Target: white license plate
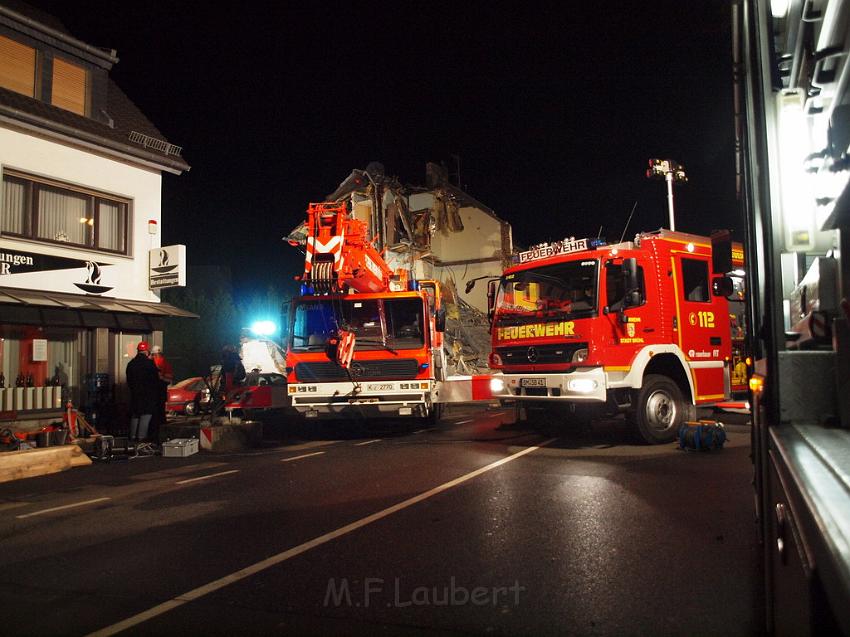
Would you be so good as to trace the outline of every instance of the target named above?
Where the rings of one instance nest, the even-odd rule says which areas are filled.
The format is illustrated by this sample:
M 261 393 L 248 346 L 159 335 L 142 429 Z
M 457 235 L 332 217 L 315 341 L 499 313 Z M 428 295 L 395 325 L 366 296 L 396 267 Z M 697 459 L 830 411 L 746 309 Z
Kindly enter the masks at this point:
M 520 387 L 546 387 L 546 378 L 521 378 L 520 381 Z
M 384 383 L 382 384 L 367 384 L 366 387 L 367 391 L 390 391 L 394 389 L 393 383 Z

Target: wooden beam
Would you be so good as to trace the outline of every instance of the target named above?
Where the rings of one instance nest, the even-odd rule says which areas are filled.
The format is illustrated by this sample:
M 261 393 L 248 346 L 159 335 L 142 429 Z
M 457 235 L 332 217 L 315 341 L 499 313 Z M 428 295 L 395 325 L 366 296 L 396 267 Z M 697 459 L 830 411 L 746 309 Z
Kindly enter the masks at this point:
M 40 449 L 12 451 L 0 453 L 0 483 L 15 480 L 49 474 L 64 471 L 76 466 L 86 466 L 91 464 L 91 459 L 85 455 L 80 447 L 74 444 L 70 444 Z

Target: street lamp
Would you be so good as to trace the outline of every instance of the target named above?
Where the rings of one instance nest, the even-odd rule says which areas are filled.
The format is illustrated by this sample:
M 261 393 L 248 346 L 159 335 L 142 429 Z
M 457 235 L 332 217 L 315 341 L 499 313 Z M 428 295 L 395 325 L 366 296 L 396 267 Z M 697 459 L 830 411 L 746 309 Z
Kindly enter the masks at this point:
M 673 189 L 672 185 L 674 181 L 684 183 L 688 181 L 683 167 L 677 162 L 671 160 L 649 159 L 649 168 L 646 172 L 647 178 L 659 179 L 663 178 L 667 184 L 670 230 L 675 231 L 673 193 Z

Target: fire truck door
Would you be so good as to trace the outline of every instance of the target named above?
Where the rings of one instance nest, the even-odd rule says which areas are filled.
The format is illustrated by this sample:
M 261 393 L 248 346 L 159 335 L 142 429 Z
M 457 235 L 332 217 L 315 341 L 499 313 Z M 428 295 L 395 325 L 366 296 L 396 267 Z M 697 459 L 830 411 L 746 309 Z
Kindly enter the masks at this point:
M 678 344 L 689 364 L 697 402 L 719 401 L 725 397 L 724 368 L 724 359 L 730 350 L 730 333 L 728 323 L 728 312 L 711 292 L 711 265 L 709 256 L 677 255 L 673 257 L 676 261 L 674 286 L 676 297 L 678 332 Z

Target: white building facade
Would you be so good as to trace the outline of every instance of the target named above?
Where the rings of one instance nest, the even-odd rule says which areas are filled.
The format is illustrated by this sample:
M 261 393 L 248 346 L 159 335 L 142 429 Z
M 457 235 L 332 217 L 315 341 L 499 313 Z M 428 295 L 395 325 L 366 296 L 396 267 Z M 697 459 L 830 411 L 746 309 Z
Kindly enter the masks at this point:
M 151 289 L 151 250 L 161 266 L 161 210 L 163 172 L 178 175 L 189 169 L 178 148 L 168 142 L 108 77 L 109 71 L 118 60 L 114 52 L 97 49 L 75 39 L 51 18 L 0 2 L 0 298 L 0 410 L 7 420 L 27 421 L 35 425 L 54 420 L 69 399 L 77 406 L 107 413 L 112 421 L 124 419 L 124 370 L 140 339 L 160 344 L 164 317 L 193 315 L 159 301 L 158 293 Z

